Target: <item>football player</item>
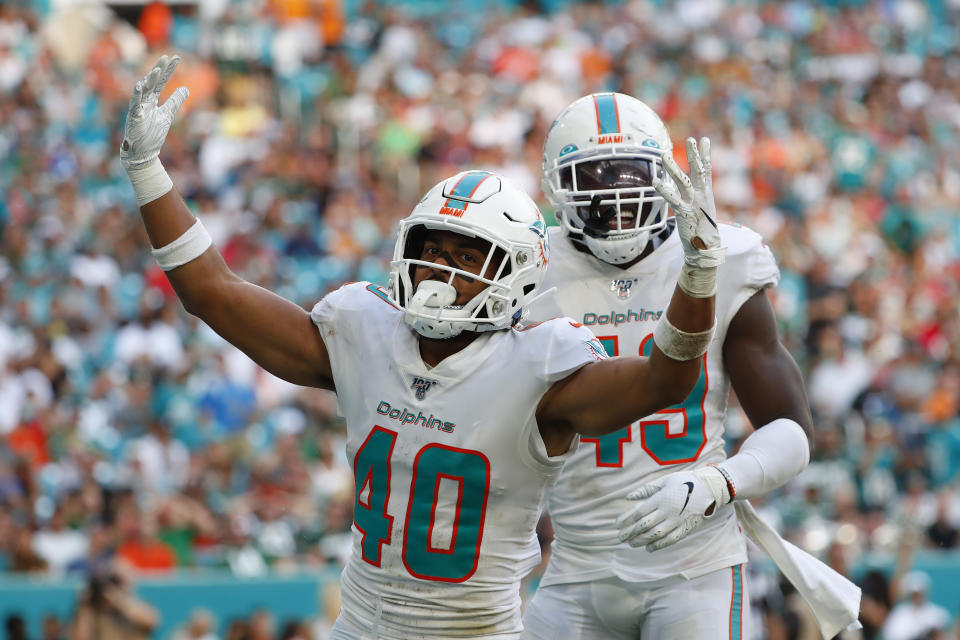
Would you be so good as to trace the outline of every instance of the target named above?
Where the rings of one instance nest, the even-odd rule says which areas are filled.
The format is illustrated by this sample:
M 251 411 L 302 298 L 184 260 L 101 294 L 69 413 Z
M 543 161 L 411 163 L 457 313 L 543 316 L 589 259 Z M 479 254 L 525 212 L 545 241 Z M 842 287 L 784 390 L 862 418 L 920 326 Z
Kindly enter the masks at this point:
M 767 494 L 800 473 L 809 464 L 812 423 L 800 370 L 778 339 L 774 315 L 764 290 L 778 283 L 779 272 L 773 256 L 758 234 L 739 225 L 719 224 L 719 243 L 728 248 L 715 289 L 717 326 L 692 392 L 682 401 L 603 436 L 587 435 L 567 462 L 547 500 L 555 537 L 547 570 L 523 618 L 529 638 L 713 639 L 750 637 L 747 587 L 744 581 L 745 545 L 731 502 Z M 533 305 L 532 318 L 570 316 L 594 331 L 610 356 L 649 355 L 656 325 L 665 312 L 676 279 L 687 267 L 685 221 L 691 209 L 715 221 L 709 139 L 686 141 L 689 176 L 673 161 L 671 140 L 661 118 L 640 100 L 618 93 L 599 93 L 578 99 L 561 112 L 546 136 L 543 157 L 543 190 L 556 211 L 559 227 L 550 228 L 553 252 L 543 287 L 557 287 L 558 293 Z M 724 418 L 731 384 L 755 430 L 732 458 L 725 455 Z M 667 217 L 668 203 L 676 217 Z
M 324 297 L 310 312 L 233 274 L 174 188 L 157 155 L 187 90 L 179 87 L 162 106 L 157 99 L 179 60 L 165 57 L 134 87 L 120 157 L 131 180 L 156 259 L 187 309 L 273 374 L 293 383 L 335 390 L 348 428 L 348 452 L 357 479 L 352 554 L 342 576 L 342 607 L 332 638 L 517 638 L 521 628 L 519 581 L 539 560 L 535 529 L 542 495 L 576 446 L 577 430 L 595 439 L 687 397 L 700 375 L 700 358 L 712 336 L 717 267 L 725 254 L 711 214 L 691 206 L 679 212 L 685 266 L 657 324 L 647 357 L 606 359 L 602 345 L 582 325 L 561 318 L 534 325 L 520 324 L 538 289 L 550 255 L 544 221 L 532 199 L 505 179 L 482 171 L 466 171 L 433 187 L 400 225 L 388 289 L 364 282 L 346 285 Z

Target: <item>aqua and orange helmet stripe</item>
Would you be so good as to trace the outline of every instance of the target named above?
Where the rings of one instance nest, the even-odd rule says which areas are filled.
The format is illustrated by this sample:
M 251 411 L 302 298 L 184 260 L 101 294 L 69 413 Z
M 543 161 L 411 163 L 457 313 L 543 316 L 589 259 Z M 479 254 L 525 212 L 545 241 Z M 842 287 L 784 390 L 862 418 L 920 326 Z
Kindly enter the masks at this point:
M 448 208 L 465 211 L 468 204 L 465 200 L 453 198 L 459 198 L 468 199 L 472 197 L 479 187 L 481 183 L 489 177 L 492 173 L 484 171 L 471 171 L 462 176 L 444 203 L 443 208 Z
M 614 93 L 606 93 L 604 94 L 595 94 L 593 97 L 597 118 L 598 134 L 611 134 L 620 132 L 620 127 L 619 114 Z

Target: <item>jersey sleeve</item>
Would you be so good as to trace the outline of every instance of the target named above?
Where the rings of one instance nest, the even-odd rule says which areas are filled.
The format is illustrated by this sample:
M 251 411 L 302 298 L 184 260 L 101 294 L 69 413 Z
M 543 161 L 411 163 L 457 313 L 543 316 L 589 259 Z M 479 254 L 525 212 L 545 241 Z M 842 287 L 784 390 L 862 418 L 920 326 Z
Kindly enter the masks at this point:
M 744 227 L 732 225 L 724 225 L 724 240 L 728 247 L 726 269 L 719 274 L 721 281 L 720 286 L 729 289 L 729 304 L 725 305 L 728 316 L 724 319 L 728 325 L 744 303 L 759 291 L 768 287 L 776 286 L 780 278 L 780 272 L 773 254 L 760 235 Z
M 542 373 L 544 381 L 549 385 L 570 375 L 588 363 L 608 358 L 606 352 L 599 340 L 586 328 L 567 317 L 562 317 L 544 323 L 551 331 L 546 347 Z
M 342 364 L 345 360 L 344 355 L 344 343 L 350 340 L 341 331 L 345 332 L 349 331 L 349 323 L 343 321 L 343 308 L 348 301 L 351 295 L 350 285 L 345 285 L 329 293 L 316 303 L 311 311 L 311 319 L 320 332 L 330 359 L 335 385 L 339 388 L 337 372 L 341 371 Z
M 362 348 L 369 343 L 378 341 L 377 328 L 383 315 L 378 307 L 386 304 L 394 308 L 383 289 L 367 282 L 358 282 L 344 285 L 323 297 L 311 310 L 311 318 L 320 332 L 330 358 L 335 383 L 338 389 L 345 389 L 341 383 L 352 370 L 352 364 L 363 360 Z
M 332 325 L 336 324 L 339 308 L 343 303 L 345 298 L 349 296 L 348 285 L 344 285 L 339 288 L 327 294 L 318 302 L 314 306 L 311 311 L 311 319 L 325 337 Z
M 566 317 L 562 317 L 527 326 L 521 332 L 530 331 L 530 340 L 525 340 L 526 350 L 539 372 L 541 394 L 545 393 L 556 381 L 566 378 L 587 364 L 608 358 L 601 343 L 588 329 Z M 574 437 L 567 452 L 554 456 L 548 456 L 544 442 L 536 426 L 521 434 L 521 457 L 531 468 L 550 475 L 557 473 L 567 459 L 576 451 L 579 439 Z

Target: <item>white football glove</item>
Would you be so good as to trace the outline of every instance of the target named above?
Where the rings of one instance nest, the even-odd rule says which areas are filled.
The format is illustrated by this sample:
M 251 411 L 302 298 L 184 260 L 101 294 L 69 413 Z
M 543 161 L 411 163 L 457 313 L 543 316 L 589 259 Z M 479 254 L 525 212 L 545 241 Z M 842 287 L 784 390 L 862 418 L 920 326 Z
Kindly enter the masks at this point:
M 691 172 L 690 177 L 684 173 L 670 155 L 663 155 L 663 165 L 672 180 L 663 180 L 655 175 L 652 181 L 653 187 L 671 206 L 675 214 L 679 236 L 684 252 L 686 264 L 700 268 L 716 267 L 723 263 L 726 250 L 721 243 L 712 188 L 712 170 L 710 158 L 710 143 L 708 138 L 702 137 L 699 144 L 692 138 L 686 140 L 687 157 Z M 703 248 L 694 245 L 694 238 L 699 238 Z
M 618 538 L 634 547 L 646 546 L 647 551 L 652 552 L 674 544 L 696 529 L 707 519 L 715 515 L 719 507 L 730 502 L 730 495 L 724 475 L 715 467 L 710 466 L 688 471 L 680 471 L 669 474 L 644 485 L 627 496 L 628 500 L 638 501 L 636 505 L 617 519 Z
M 150 72 L 136 84 L 130 100 L 129 111 L 127 115 L 120 157 L 124 167 L 128 172 L 147 166 L 157 159 L 161 148 L 175 115 L 189 94 L 187 87 L 179 87 L 162 106 L 158 105 L 159 96 L 180 61 L 179 56 L 168 57 L 164 54 Z

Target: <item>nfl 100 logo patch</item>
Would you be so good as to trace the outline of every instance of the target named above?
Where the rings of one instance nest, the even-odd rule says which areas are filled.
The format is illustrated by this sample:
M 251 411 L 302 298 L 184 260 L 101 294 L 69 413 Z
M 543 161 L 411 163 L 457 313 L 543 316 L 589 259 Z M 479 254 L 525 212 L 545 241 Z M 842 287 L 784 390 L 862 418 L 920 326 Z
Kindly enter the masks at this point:
M 423 400 L 427 391 L 434 385 L 437 384 L 437 381 L 420 377 L 414 377 L 411 387 L 415 391 L 415 395 L 418 400 Z
M 611 281 L 610 290 L 617 293 L 618 297 L 623 299 L 628 298 L 633 294 L 633 288 L 638 279 L 634 278 L 632 279 L 614 279 Z

